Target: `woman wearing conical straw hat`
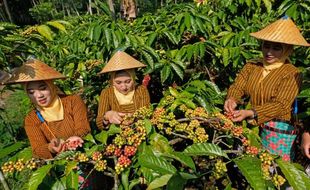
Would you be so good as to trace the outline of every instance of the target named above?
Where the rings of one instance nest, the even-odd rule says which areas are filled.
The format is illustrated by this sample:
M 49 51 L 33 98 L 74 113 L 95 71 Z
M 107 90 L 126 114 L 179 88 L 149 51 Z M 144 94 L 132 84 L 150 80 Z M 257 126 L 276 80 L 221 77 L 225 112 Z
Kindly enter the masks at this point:
M 146 66 L 126 53 L 121 51 L 117 51 L 105 66 L 99 74 L 108 73 L 110 74 L 110 82 L 111 86 L 101 91 L 98 110 L 98 114 L 96 120 L 97 125 L 99 129 L 102 129 L 109 124 L 113 123 L 115 124 L 119 124 L 123 121 L 123 117 L 127 114 L 131 114 L 136 110 L 142 107 L 150 105 L 150 99 L 149 94 L 146 88 L 142 85 L 136 85 L 135 80 L 135 69 L 138 68 L 144 67 Z
M 301 76 L 297 68 L 290 63 L 289 58 L 293 50 L 293 45 L 302 46 L 310 46 L 300 33 L 298 28 L 291 19 L 287 17 L 283 17 L 259 31 L 249 34 L 262 41 L 262 50 L 263 58 L 255 62 L 250 62 L 246 64 L 228 90 L 227 97 L 224 106 L 225 111 L 229 113 L 233 116 L 232 121 L 239 122 L 245 119 L 254 119 L 258 125 L 262 126 L 261 135 L 263 147 L 273 154 L 280 155 L 285 160 L 290 160 L 293 158 L 292 149 L 292 145 L 296 137 L 296 130 L 290 122 L 291 119 L 292 105 L 299 91 L 301 83 Z M 242 103 L 242 97 L 248 97 L 253 109 L 237 109 L 237 105 Z
M 83 141 L 81 137 L 91 132 L 87 116 L 87 111 L 86 106 L 80 96 L 76 95 L 69 95 L 67 96 L 60 92 L 56 85 L 54 85 L 53 80 L 67 78 L 60 73 L 39 60 L 34 59 L 26 62 L 20 67 L 15 69 L 6 84 L 14 84 L 18 83 L 22 84 L 27 94 L 34 106 L 34 109 L 29 112 L 24 121 L 24 128 L 29 139 L 34 157 L 45 159 L 53 158 L 57 154 L 66 150 L 74 150 L 82 145 Z M 84 181 L 79 180 L 80 184 L 81 184 L 80 188 L 87 189 Z M 79 179 L 85 174 L 81 169 L 77 170 L 81 174 Z M 87 182 L 91 182 L 88 179 Z

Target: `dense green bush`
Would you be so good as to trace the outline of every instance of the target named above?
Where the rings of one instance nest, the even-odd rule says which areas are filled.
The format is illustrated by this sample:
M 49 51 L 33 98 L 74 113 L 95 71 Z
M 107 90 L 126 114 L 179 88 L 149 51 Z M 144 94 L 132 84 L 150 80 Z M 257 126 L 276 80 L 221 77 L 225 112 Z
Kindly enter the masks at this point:
M 247 60 L 260 56 L 260 45 L 258 41 L 248 35 L 286 14 L 294 19 L 296 23 L 301 29 L 305 38 L 310 42 L 309 1 L 295 0 L 278 1 L 262 0 L 253 0 L 223 1 L 211 0 L 199 6 L 192 3 L 176 4 L 172 3 L 154 13 L 145 13 L 132 22 L 125 22 L 119 19 L 114 20 L 104 4 L 96 4 L 98 10 L 96 15 L 83 15 L 66 17 L 61 20 L 44 22 L 40 25 L 27 27 L 22 31 L 16 26 L 3 27 L 0 39 L 4 45 L 0 47 L 1 69 L 10 70 L 13 66 L 18 65 L 29 56 L 34 56 L 42 60 L 68 76 L 69 80 L 57 81 L 58 85 L 67 93 L 82 93 L 94 118 L 100 91 L 108 85 L 108 75 L 98 76 L 97 74 L 104 65 L 117 50 L 123 50 L 145 63 L 148 67 L 138 71 L 138 79 L 140 83 L 144 74 L 149 74 L 151 78 L 149 88 L 153 102 L 158 103 L 164 95 L 163 91 L 172 85 L 179 90 L 188 81 L 199 80 L 206 81 L 216 87 L 217 96 L 205 97 L 210 91 L 205 93 L 195 92 L 204 98 L 195 97 L 195 106 L 199 105 L 210 111 L 210 107 L 221 110 L 225 91 Z M 131 171 L 140 171 L 131 176 L 127 171 L 121 174 L 121 183 L 125 186 L 123 180 L 130 179 L 132 183 L 136 183 L 137 175 L 143 174 L 149 183 L 153 181 L 166 185 L 180 179 L 180 170 L 184 180 L 194 184 L 203 178 L 203 173 L 194 173 L 198 176 L 184 175 L 184 171 L 191 173 L 179 163 L 180 158 L 175 155 L 162 155 L 152 148 L 153 139 L 149 136 L 135 161 L 140 160 L 133 166 Z M 310 48 L 297 47 L 291 61 L 305 74 L 303 87 L 300 97 L 301 106 L 299 115 L 304 118 L 309 118 L 310 111 L 308 107 L 310 99 L 308 66 L 310 62 Z M 233 160 L 240 168 L 252 187 L 259 189 L 251 180 L 253 174 L 251 170 L 252 163 L 258 165 L 260 161 L 256 158 L 247 158 L 243 161 Z M 295 174 L 304 179 L 304 174 L 292 165 L 285 165 L 281 161 L 277 161 L 287 180 L 296 187 Z M 97 147 L 88 149 L 90 155 L 96 149 L 101 150 L 107 139 L 118 133 L 117 131 L 108 131 L 95 136 L 95 140 L 87 139 Z M 48 173 L 53 168 L 63 167 L 69 163 L 61 160 L 41 168 L 36 174 Z M 152 126 L 153 131 L 161 134 L 164 140 L 172 140 L 176 137 Z M 173 105 L 177 108 L 181 102 L 193 106 L 192 102 L 183 97 L 184 93 L 180 92 L 182 96 Z M 259 178 L 258 186 L 271 186 Z M 151 154 L 152 161 L 145 159 L 144 151 Z M 36 182 L 33 187 L 41 183 L 43 179 L 34 178 Z M 234 144 L 235 140 L 228 138 L 224 142 Z M 187 154 L 185 164 L 192 166 Z M 67 173 L 65 181 L 76 174 Z M 174 150 L 183 151 L 178 147 L 173 146 Z M 212 149 L 200 154 L 209 154 Z M 164 168 L 169 165 L 168 174 Z M 160 173 L 164 178 L 157 178 Z M 210 135 L 215 131 L 210 129 Z M 156 152 L 155 156 L 149 152 Z

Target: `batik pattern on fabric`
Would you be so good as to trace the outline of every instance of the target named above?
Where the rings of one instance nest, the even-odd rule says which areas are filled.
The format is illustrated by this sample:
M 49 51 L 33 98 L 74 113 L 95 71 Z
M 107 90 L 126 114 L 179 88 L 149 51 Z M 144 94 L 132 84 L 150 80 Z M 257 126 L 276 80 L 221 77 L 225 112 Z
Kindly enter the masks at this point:
M 261 135 L 263 147 L 269 151 L 270 153 L 282 156 L 283 160 L 287 160 L 288 161 L 293 159 L 294 157 L 292 147 L 297 135 L 288 134 L 277 132 L 264 128 L 263 129 Z M 272 121 L 264 123 L 264 125 L 269 127 L 289 132 L 294 130 L 293 126 L 285 122 L 275 121 Z

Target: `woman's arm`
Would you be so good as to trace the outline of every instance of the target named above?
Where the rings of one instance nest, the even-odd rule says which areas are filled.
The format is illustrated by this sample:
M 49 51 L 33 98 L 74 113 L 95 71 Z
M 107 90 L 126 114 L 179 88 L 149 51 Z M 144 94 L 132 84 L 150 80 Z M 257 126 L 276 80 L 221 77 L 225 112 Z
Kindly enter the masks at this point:
M 302 150 L 306 156 L 310 159 L 310 134 L 309 132 L 305 132 L 302 136 L 302 141 L 301 146 Z
M 32 147 L 33 156 L 45 159 L 48 159 L 53 157 L 51 153 L 48 148 L 49 144 L 45 136 L 41 130 L 40 127 L 41 124 L 37 122 L 35 122 L 35 115 L 28 115 L 25 119 L 24 125 L 26 133 L 30 142 L 31 147 Z

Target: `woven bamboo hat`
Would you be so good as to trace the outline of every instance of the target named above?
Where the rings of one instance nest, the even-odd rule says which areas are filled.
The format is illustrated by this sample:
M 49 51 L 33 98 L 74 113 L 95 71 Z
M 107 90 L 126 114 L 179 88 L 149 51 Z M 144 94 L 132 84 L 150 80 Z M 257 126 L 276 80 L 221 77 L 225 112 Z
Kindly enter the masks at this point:
M 100 74 L 116 71 L 130 69 L 144 67 L 147 66 L 135 59 L 131 56 L 126 53 L 121 51 L 117 51 L 108 62 L 105 66 L 99 73 Z
M 26 62 L 20 67 L 16 68 L 13 72 L 12 75 L 9 80 L 4 83 L 6 84 L 19 83 L 33 81 L 45 80 L 58 79 L 66 78 L 67 77 L 63 75 L 46 64 L 38 60 L 34 59 Z
M 269 41 L 282 43 L 294 45 L 306 46 L 310 46 L 310 45 L 304 38 L 301 34 L 298 28 L 290 18 L 286 16 L 285 16 L 280 19 L 274 22 L 267 26 L 263 29 L 257 32 L 251 33 L 249 34 L 252 36 L 258 39 Z

